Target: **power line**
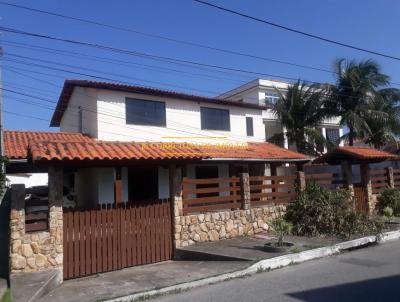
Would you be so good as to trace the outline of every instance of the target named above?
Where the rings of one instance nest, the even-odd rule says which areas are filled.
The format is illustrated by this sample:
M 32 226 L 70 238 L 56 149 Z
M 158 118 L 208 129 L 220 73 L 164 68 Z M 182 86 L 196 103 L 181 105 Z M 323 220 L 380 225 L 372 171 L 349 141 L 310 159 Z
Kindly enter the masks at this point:
M 46 63 L 56 65 L 62 66 L 70 68 L 75 68 L 88 71 L 104 74 L 108 74 L 112 76 L 122 77 L 148 83 L 161 85 L 179 88 L 189 90 L 199 91 L 204 93 L 213 94 L 218 93 L 214 91 L 211 91 L 190 87 L 181 86 L 163 82 L 148 80 L 143 79 L 126 75 L 121 75 L 94 69 L 83 67 L 74 66 L 74 65 L 60 63 L 47 60 L 44 60 L 36 58 L 32 59 L 28 57 L 11 54 L 7 54 L 6 56 L 12 56 Z M 3 61 L 15 62 L 13 63 L 29 64 L 29 65 L 48 69 L 56 71 L 66 72 L 88 77 L 96 78 L 102 80 L 118 82 L 126 84 L 133 84 L 122 80 L 119 80 L 102 76 L 95 75 L 73 71 L 68 70 L 60 68 L 47 66 L 35 63 L 28 62 L 19 60 L 7 59 L 7 58 Z
M 149 58 L 166 62 L 176 62 L 189 64 L 199 66 L 207 67 L 224 70 L 254 75 L 259 76 L 265 76 L 273 78 L 280 78 L 288 80 L 297 81 L 298 79 L 296 78 L 253 71 L 236 68 L 220 66 L 219 65 L 203 63 L 199 62 L 168 57 L 150 54 L 146 53 L 123 49 L 97 44 L 67 39 L 46 35 L 23 31 L 17 30 L 10 28 L 4 27 L 0 27 L 0 30 L 16 34 L 46 39 L 62 42 L 83 46 L 95 48 L 119 53 L 122 54 L 131 55 L 145 58 Z M 311 83 L 312 81 L 306 81 Z
M 92 78 L 110 81 L 115 82 L 119 82 L 124 84 L 131 85 L 131 83 L 124 81 L 119 80 L 85 73 L 73 71 L 68 70 L 44 65 L 18 60 L 8 59 L 4 59 L 5 61 L 10 62 L 15 62 L 13 63 L 28 65 L 36 67 L 48 69 L 58 71 L 74 74 L 81 75 Z M 335 93 L 332 95 L 339 96 L 345 96 L 351 98 L 357 99 L 357 97 L 341 93 Z M 330 96 L 333 94 L 325 93 L 320 93 L 321 96 Z M 307 83 L 317 84 L 318 85 L 322 85 L 322 83 L 317 82 L 313 82 L 307 81 Z M 78 67 L 70 65 L 74 68 L 83 69 L 87 69 L 88 68 Z M 122 75 L 118 75 L 116 76 L 127 77 L 123 75 Z M 33 60 L 37 60 L 35 59 L 29 58 L 29 59 Z M 54 62 L 53 62 L 53 64 L 59 64 Z M 60 65 L 66 65 L 61 63 L 60 63 Z M 350 88 L 352 87 L 346 86 L 344 86 Z M 40 60 L 43 61 L 47 61 L 45 60 Z M 102 71 L 98 71 L 96 72 L 100 72 Z M 142 80 L 145 81 L 147 80 Z
M 53 16 L 66 19 L 107 28 L 126 32 L 158 39 L 181 44 L 215 51 L 239 56 L 248 57 L 254 59 L 287 65 L 302 68 L 325 72 L 332 73 L 332 71 L 325 69 L 308 65 L 300 64 L 271 58 L 263 57 L 255 55 L 237 51 L 215 47 L 198 43 L 191 42 L 172 38 L 155 34 L 147 33 L 119 26 L 108 24 L 103 23 L 96 21 L 75 17 L 52 12 L 33 8 L 1 1 L 0 2 L 1 5 L 4 5 L 34 12 Z
M 125 60 L 114 59 L 98 56 L 93 55 L 89 55 L 82 53 L 73 51 L 61 50 L 53 48 L 45 47 L 34 45 L 30 45 L 25 43 L 13 42 L 5 40 L 1 40 L 3 44 L 13 47 L 26 49 L 65 56 L 73 57 L 79 59 L 83 58 L 88 59 L 94 61 L 117 65 L 122 66 L 130 65 L 135 67 L 155 71 L 164 72 L 173 72 L 183 74 L 195 77 L 200 77 L 208 79 L 214 79 L 230 81 L 238 83 L 238 82 L 242 83 L 243 81 L 236 79 L 217 76 L 199 73 L 195 73 L 187 71 L 155 65 L 145 64 L 127 61 Z M 186 64 L 178 64 L 185 67 L 194 68 Z M 238 76 L 236 73 L 232 75 Z M 211 69 L 204 69 L 208 71 Z M 244 77 L 243 74 L 239 76 Z M 213 69 L 212 72 L 216 72 Z M 246 79 L 250 79 L 247 76 Z
M 400 61 L 400 57 L 396 57 L 391 55 L 368 49 L 349 44 L 343 42 L 337 41 L 317 35 L 309 33 L 293 28 L 282 25 L 266 20 L 251 16 L 238 11 L 237 11 L 201 0 L 192 0 L 198 3 L 226 12 L 239 16 L 258 22 L 272 26 L 281 29 L 291 32 L 295 33 L 332 44 L 333 44 L 367 53 L 387 58 L 395 60 Z
M 5 27 L 0 27 L 0 30 L 21 35 L 29 36 L 33 37 L 46 39 L 68 43 L 83 46 L 90 47 L 123 54 L 137 56 L 156 60 L 160 60 L 164 62 L 176 62 L 189 64 L 193 65 L 213 68 L 218 69 L 225 70 L 242 73 L 255 75 L 256 76 L 265 76 L 273 78 L 279 78 L 292 81 L 297 81 L 300 79 L 291 77 L 280 75 L 271 74 L 258 72 L 259 71 L 247 70 L 238 68 L 228 67 L 212 64 L 203 63 L 199 62 L 168 57 L 155 55 L 150 54 L 146 53 L 123 49 L 113 47 L 99 44 L 95 44 L 87 42 L 79 41 L 68 39 L 60 38 L 52 36 L 47 35 L 28 32 Z M 308 80 L 304 80 L 304 82 L 316 84 L 321 84 L 320 82 L 312 81 Z

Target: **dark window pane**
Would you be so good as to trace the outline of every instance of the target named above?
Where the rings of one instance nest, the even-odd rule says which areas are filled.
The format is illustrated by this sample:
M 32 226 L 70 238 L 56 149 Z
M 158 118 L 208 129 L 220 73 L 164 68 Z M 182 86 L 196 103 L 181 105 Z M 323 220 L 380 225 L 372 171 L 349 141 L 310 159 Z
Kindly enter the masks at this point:
M 340 136 L 339 133 L 339 129 L 331 129 L 327 128 L 326 131 L 326 136 L 327 140 L 331 142 L 332 143 L 337 144 L 339 141 Z
M 229 110 L 210 108 L 205 107 L 201 107 L 201 128 L 205 130 L 217 130 L 230 131 L 230 119 Z
M 247 136 L 254 136 L 253 122 L 253 118 L 251 117 L 246 117 L 246 126 Z
M 144 100 L 126 98 L 126 124 L 146 125 L 161 126 L 166 126 L 166 118 L 165 103 L 163 102 Z

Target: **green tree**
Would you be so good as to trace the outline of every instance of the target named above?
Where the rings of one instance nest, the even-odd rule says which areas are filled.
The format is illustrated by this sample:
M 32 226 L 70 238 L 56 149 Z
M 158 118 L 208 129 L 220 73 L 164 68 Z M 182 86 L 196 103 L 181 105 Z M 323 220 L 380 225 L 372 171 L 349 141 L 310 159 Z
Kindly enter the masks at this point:
M 390 116 L 389 111 L 383 111 L 379 104 L 386 97 L 384 88 L 388 86 L 390 77 L 382 73 L 379 64 L 372 60 L 358 61 L 349 61 L 341 59 L 334 62 L 334 71 L 337 77 L 335 85 L 325 85 L 327 96 L 324 107 L 330 112 L 331 116 L 340 116 L 342 125 L 348 127 L 349 131 L 345 137 L 349 141 L 349 145 L 352 146 L 355 138 L 367 138 L 372 139 L 373 133 L 371 127 L 377 126 L 379 129 L 379 123 L 385 125 L 385 131 L 390 120 Z M 386 102 L 385 106 L 390 104 Z
M 370 131 L 360 131 L 357 136 L 366 143 L 371 145 L 378 149 L 388 145 L 397 145 L 396 136 L 400 134 L 400 108 L 399 104 L 400 96 L 400 90 L 392 88 L 385 88 L 376 92 L 374 97 L 371 100 L 364 115 Z M 374 115 L 377 110 L 386 114 L 380 118 Z
M 300 80 L 294 84 L 289 86 L 286 94 L 277 89 L 276 90 L 279 95 L 279 99 L 273 104 L 273 112 L 278 118 L 282 125 L 286 130 L 286 134 L 289 144 L 294 144 L 299 152 L 309 154 L 315 154 L 319 152 L 317 146 L 324 146 L 328 144 L 320 131 L 316 128 L 328 114 L 323 106 L 324 92 L 318 85 L 308 85 Z M 271 143 L 282 144 L 284 137 L 284 132 L 273 135 L 269 140 Z

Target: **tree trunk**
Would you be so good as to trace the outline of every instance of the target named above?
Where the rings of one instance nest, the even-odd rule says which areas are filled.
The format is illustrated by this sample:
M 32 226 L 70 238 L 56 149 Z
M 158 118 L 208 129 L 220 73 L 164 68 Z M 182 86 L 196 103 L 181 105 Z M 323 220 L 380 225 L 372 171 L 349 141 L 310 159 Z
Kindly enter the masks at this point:
M 353 146 L 354 144 L 354 131 L 352 127 L 349 127 L 349 146 Z

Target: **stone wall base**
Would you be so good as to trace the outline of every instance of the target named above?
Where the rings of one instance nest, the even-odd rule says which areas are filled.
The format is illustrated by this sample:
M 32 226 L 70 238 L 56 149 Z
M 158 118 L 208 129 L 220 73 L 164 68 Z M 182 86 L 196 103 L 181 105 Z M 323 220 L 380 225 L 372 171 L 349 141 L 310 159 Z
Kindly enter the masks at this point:
M 239 236 L 252 235 L 269 229 L 269 221 L 275 218 L 283 215 L 286 211 L 286 206 L 282 205 L 270 205 L 261 207 L 254 207 L 248 210 L 239 210 L 227 211 L 209 212 L 184 216 L 175 217 L 175 228 L 174 233 L 175 245 L 177 248 L 187 246 L 199 242 L 215 241 L 225 239 L 234 238 Z
M 13 238 L 11 242 L 11 273 L 22 272 L 30 272 L 46 270 L 50 268 L 58 268 L 62 269 L 63 259 L 63 248 L 61 244 L 55 246 L 54 237 L 50 235 L 50 232 L 39 232 L 30 234 L 29 233 L 19 237 L 18 235 Z

